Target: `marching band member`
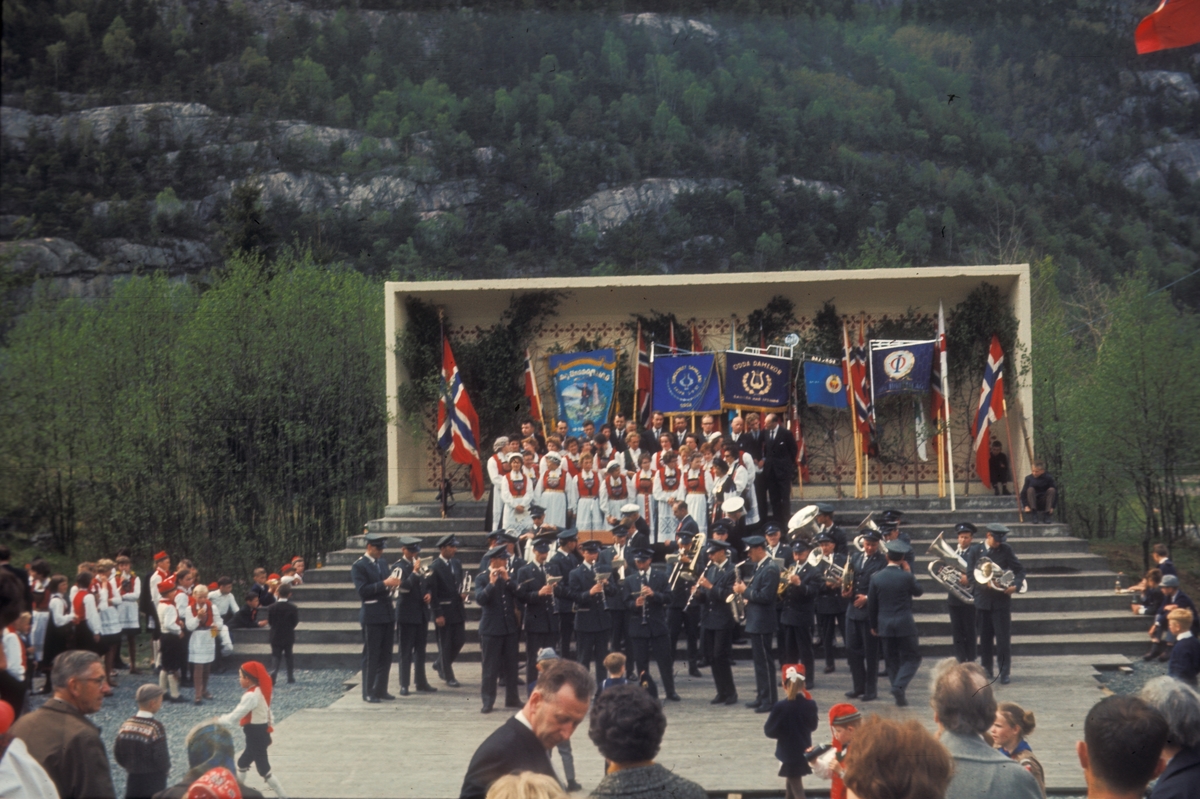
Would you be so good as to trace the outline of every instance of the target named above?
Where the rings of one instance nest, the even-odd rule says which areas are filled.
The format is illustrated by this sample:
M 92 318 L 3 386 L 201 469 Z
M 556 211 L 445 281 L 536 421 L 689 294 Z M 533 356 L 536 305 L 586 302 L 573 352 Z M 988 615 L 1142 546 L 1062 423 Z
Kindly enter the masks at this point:
M 818 594 L 815 606 L 819 637 L 826 661 L 824 673 L 828 674 L 836 671 L 835 649 L 838 629 L 841 630 L 843 641 L 847 641 L 845 621 L 848 602 L 842 595 L 840 581 L 826 578 Z M 823 557 L 831 560 L 834 566 L 844 569 L 848 560 L 848 555 L 836 551 L 836 542 L 827 530 L 815 536 L 815 544 L 821 548 Z M 822 568 L 822 575 L 827 571 Z
M 673 503 L 684 499 L 684 487 L 680 472 L 677 468 L 677 453 L 673 450 L 668 449 L 658 453 L 662 465 L 656 474 L 654 485 L 654 495 L 657 505 L 656 510 L 658 521 L 653 538 L 654 543 L 671 541 L 673 537 L 675 524 L 672 508 Z
M 815 520 L 818 528 L 818 533 L 828 533 L 836 544 L 835 551 L 839 554 L 847 554 L 847 548 L 849 544 L 849 540 L 844 530 L 836 524 L 834 516 L 836 507 L 829 503 L 817 503 L 818 514 Z
M 868 530 L 863 535 L 864 551 L 851 556 L 854 571 L 852 585 L 844 589 L 842 594 L 850 603 L 846 611 L 846 632 L 847 652 L 853 683 L 852 689 L 845 694 L 849 698 L 861 698 L 865 701 L 871 701 L 877 698 L 877 688 L 879 665 L 879 652 L 878 639 L 871 633 L 868 603 L 868 591 L 872 576 L 887 567 L 887 559 L 879 549 L 880 536 L 876 531 Z
M 515 528 L 528 525 L 528 506 L 532 500 L 532 490 L 533 482 L 524 472 L 524 458 L 521 453 L 515 452 L 509 455 L 508 460 L 511 470 L 501 479 L 501 495 L 504 507 L 500 528 Z
M 454 534 L 447 534 L 436 541 L 440 556 L 431 563 L 431 572 L 425 583 L 426 590 L 431 596 L 430 605 L 435 624 L 439 655 L 433 667 L 449 687 L 459 687 L 460 683 L 455 679 L 453 664 L 465 641 L 465 614 L 463 588 L 463 566 L 456 556 L 458 543 Z
M 947 595 L 948 613 L 951 621 L 953 642 L 956 660 L 961 663 L 974 661 L 976 657 L 976 610 L 973 604 L 964 601 L 948 590 Z M 973 543 L 973 536 L 978 531 L 974 524 L 967 522 L 960 522 L 955 527 L 958 543 L 956 554 L 967 563 L 967 571 L 959 582 L 965 588 L 970 589 L 972 584 L 972 574 L 977 560 L 984 548 L 981 544 Z
M 814 545 L 802 537 L 792 544 L 790 551 L 793 562 L 790 573 L 786 578 L 781 600 L 780 626 L 783 632 L 782 651 L 783 663 L 802 663 L 805 675 L 812 675 L 816 666 L 812 643 L 815 603 L 824 585 L 823 569 L 809 565 L 806 561 Z M 806 687 L 813 687 L 815 680 L 806 681 Z
M 631 644 L 636 666 L 635 674 L 648 673 L 651 656 L 657 664 L 665 698 L 671 701 L 681 701 L 675 689 L 671 654 L 669 650 L 669 633 L 666 607 L 670 600 L 670 590 L 667 576 L 664 572 L 651 569 L 652 549 L 644 548 L 633 551 L 634 567 L 622 583 L 621 588 L 626 611 L 625 616 L 627 639 Z
M 597 561 L 599 567 L 611 570 L 612 574 L 611 578 L 619 588 L 623 583 L 627 574 L 633 570 L 632 557 L 633 548 L 629 547 L 628 538 L 630 531 L 623 523 L 612 528 L 613 544 L 603 549 Z M 626 657 L 628 673 L 632 675 L 633 661 L 632 646 L 627 633 L 625 601 L 619 590 L 605 597 L 605 607 L 611 619 L 611 640 L 608 650 L 615 652 L 622 652 Z
M 628 503 L 633 492 L 633 480 L 625 475 L 621 459 L 614 459 L 606 467 L 605 476 L 600 489 L 600 502 L 601 510 L 608 525 L 616 525 L 619 521 L 621 513 L 621 507 Z
M 554 603 L 554 612 L 558 620 L 559 642 L 558 650 L 564 658 L 571 659 L 571 643 L 574 637 L 575 619 L 574 603 L 570 590 L 569 578 L 571 573 L 583 563 L 583 558 L 578 549 L 579 544 L 577 530 L 573 529 L 565 529 L 557 534 L 557 551 L 550 559 L 546 573 L 559 577 L 559 582 L 553 587 Z
M 891 690 L 897 706 L 907 706 L 906 689 L 917 670 L 921 661 L 917 627 L 913 614 L 912 599 L 924 594 L 905 556 L 911 553 L 911 546 L 904 541 L 895 541 L 887 549 L 888 566 L 872 577 L 868 590 L 868 608 L 871 632 L 881 643 Z
M 672 590 L 667 620 L 670 652 L 674 663 L 676 647 L 681 632 L 686 633 L 686 651 L 689 676 L 701 677 L 699 668 L 700 620 L 701 607 L 698 602 L 688 602 L 691 598 L 690 583 L 680 578 Z M 667 547 L 669 552 L 678 553 L 683 568 L 691 570 L 694 559 L 699 559 L 693 574 L 703 574 L 707 563 L 705 552 L 694 553 L 694 530 L 682 526 L 677 530 L 675 541 Z
M 578 545 L 583 553 L 583 563 L 569 574 L 569 591 L 575 607 L 575 630 L 577 637 L 578 662 L 586 668 L 594 663 L 598 686 L 602 684 L 605 675 L 603 661 L 607 654 L 611 631 L 611 617 L 605 607 L 605 597 L 615 595 L 617 591 L 615 582 L 611 578 L 611 569 L 600 567 L 598 562 L 601 546 L 598 540 L 589 540 Z
M 574 480 L 568 481 L 568 505 L 574 515 L 574 525 L 580 532 L 593 533 L 607 528 L 606 527 L 599 501 L 601 477 L 592 467 L 594 457 L 589 453 L 581 456 L 579 473 Z
M 400 571 L 401 582 L 397 589 L 398 597 L 396 612 L 398 637 L 400 696 L 410 696 L 410 680 L 415 680 L 415 688 L 420 693 L 435 693 L 437 689 L 429 685 L 426 674 L 426 648 L 428 629 L 428 611 L 432 598 L 426 587 L 426 580 L 421 576 L 420 539 L 410 536 L 400 538 L 402 557 L 392 565 Z
M 562 467 L 562 457 L 557 451 L 551 450 L 545 456 L 546 466 L 536 484 L 533 501 L 545 509 L 544 522 L 558 529 L 567 527 L 567 491 L 570 477 Z
M 756 698 L 745 705 L 760 713 L 769 713 L 777 700 L 778 689 L 775 675 L 771 641 L 777 631 L 778 621 L 776 606 L 778 599 L 779 571 L 767 555 L 765 538 L 756 535 L 745 538 L 743 542 L 747 549 L 748 558 L 753 564 L 753 569 L 744 564 L 744 569 L 751 575 L 748 583 L 744 579 L 735 582 L 732 590 L 746 599 L 745 614 L 745 631 L 751 642 L 755 673 Z
M 482 610 L 479 631 L 483 661 L 481 687 L 482 713 L 491 713 L 496 700 L 498 680 L 503 673 L 506 694 L 505 708 L 521 708 L 518 685 L 519 659 L 518 653 L 520 624 L 517 618 L 517 585 L 508 569 L 508 552 L 504 544 L 490 549 L 484 558 L 485 566 L 475 578 L 475 599 Z
M 691 455 L 687 470 L 683 473 L 684 500 L 687 504 L 690 516 L 695 520 L 698 527 L 698 533 L 707 533 L 708 508 L 709 490 L 706 471 L 703 462 L 703 456 L 700 452 L 696 452 Z
M 705 611 L 701 624 L 704 634 L 704 654 L 711 666 L 717 694 L 710 704 L 735 705 L 738 698 L 731 667 L 732 639 L 736 624 L 727 598 L 732 594 L 735 578 L 735 571 L 729 559 L 731 545 L 714 537 L 706 548 L 710 563 L 703 576 L 699 578 L 694 589 L 699 601 L 704 602 Z
M 1010 681 L 1011 657 L 1011 596 L 1017 592 L 1025 578 L 1024 568 L 1010 546 L 1004 541 L 1009 531 L 1005 525 L 997 523 L 987 524 L 986 549 L 977 557 L 987 557 L 997 566 L 997 575 L 1006 571 L 1013 571 L 1014 580 L 1007 588 L 999 589 L 996 584 L 984 585 L 975 580 L 972 572 L 973 591 L 975 598 L 976 620 L 979 636 L 980 663 L 991 680 L 994 676 L 993 667 L 993 651 L 998 662 L 1000 682 L 1007 685 Z
M 555 612 L 554 586 L 550 585 L 548 577 L 555 575 L 549 568 L 549 552 L 551 543 L 556 537 L 555 533 L 538 535 L 533 545 L 533 559 L 516 573 L 516 588 L 518 599 L 524 604 L 524 613 L 521 622 L 525 633 L 527 693 L 531 694 L 536 686 L 537 674 L 537 655 L 541 650 L 556 645 L 559 634 L 559 616 Z
M 639 457 L 637 470 L 633 477 L 634 485 L 636 492 L 636 501 L 639 506 L 641 515 L 651 530 L 656 530 L 656 521 L 657 503 L 653 497 L 655 474 L 652 465 L 652 456 L 648 453 L 643 452 Z

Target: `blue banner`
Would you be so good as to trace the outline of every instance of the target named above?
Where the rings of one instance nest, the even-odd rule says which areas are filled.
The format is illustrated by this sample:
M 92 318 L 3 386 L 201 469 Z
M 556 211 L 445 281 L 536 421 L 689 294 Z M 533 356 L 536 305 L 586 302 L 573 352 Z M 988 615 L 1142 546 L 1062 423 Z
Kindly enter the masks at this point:
M 935 341 L 878 342 L 873 340 L 870 344 L 871 354 L 871 379 L 874 397 L 878 398 L 892 394 L 917 393 L 927 393 L 930 389 L 930 378 L 935 352 Z
M 804 372 L 807 404 L 837 408 L 848 408 L 845 380 L 842 366 L 807 360 L 804 364 Z
M 557 404 L 557 419 L 568 424 L 568 435 L 575 436 L 582 434 L 585 421 L 593 421 L 597 429 L 608 420 L 614 389 L 615 351 L 611 348 L 595 351 L 549 355 L 549 363 Z
M 787 409 L 789 399 L 789 389 L 791 381 L 791 359 L 758 354 L 727 351 L 725 355 L 725 380 L 724 401 L 725 407 L 759 411 Z
M 715 374 L 715 353 L 698 353 L 694 354 L 656 357 L 652 364 L 653 376 L 653 387 L 652 396 L 653 410 L 664 414 L 717 412 L 721 410 L 721 397 L 720 386 Z

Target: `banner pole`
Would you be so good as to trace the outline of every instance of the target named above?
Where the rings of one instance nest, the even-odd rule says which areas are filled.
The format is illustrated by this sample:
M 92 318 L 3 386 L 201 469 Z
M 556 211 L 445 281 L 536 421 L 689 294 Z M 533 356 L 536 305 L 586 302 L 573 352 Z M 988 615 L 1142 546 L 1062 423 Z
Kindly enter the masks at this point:
M 936 447 L 938 467 L 938 494 L 939 498 L 944 498 L 945 496 L 943 449 L 943 439 L 939 428 L 936 438 Z
M 949 483 L 950 502 L 951 510 L 956 510 L 956 490 L 953 463 L 948 386 L 948 361 L 945 349 L 939 344 L 941 367 L 941 374 L 943 405 L 943 416 L 945 428 L 946 446 L 946 473 Z
M 611 424 L 616 415 L 620 415 L 619 380 L 619 357 L 614 357 L 613 380 L 613 389 L 612 393 L 613 401 L 610 406 L 608 421 Z
M 439 494 L 441 518 L 445 519 L 448 515 L 448 499 L 446 471 L 446 451 L 439 446 L 440 464 Z M 438 311 L 440 340 L 442 347 L 442 380 L 445 381 L 445 355 L 444 314 L 443 309 L 439 306 Z
M 919 443 L 916 430 L 917 414 L 917 407 L 914 405 L 913 415 L 914 419 L 914 457 L 913 466 L 914 488 L 914 498 L 920 498 L 919 479 Z M 917 401 L 921 401 L 918 396 Z
M 1002 407 L 1004 414 L 1005 427 L 1009 446 L 1010 459 L 1009 468 L 1009 476 L 1012 482 L 1018 510 L 1019 521 L 1024 522 L 1023 513 L 1023 507 L 1019 490 L 1017 489 L 1015 477 L 1015 472 L 1013 468 L 1014 452 L 1010 425 L 1006 399 L 1002 396 Z

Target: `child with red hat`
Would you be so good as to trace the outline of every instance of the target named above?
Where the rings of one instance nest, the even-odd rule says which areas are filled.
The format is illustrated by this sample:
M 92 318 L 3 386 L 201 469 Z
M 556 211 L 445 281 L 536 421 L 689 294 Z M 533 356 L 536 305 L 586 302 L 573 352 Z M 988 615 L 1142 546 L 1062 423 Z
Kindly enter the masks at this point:
M 220 723 L 230 727 L 241 726 L 246 738 L 246 748 L 237 760 L 237 778 L 239 783 L 244 783 L 251 764 L 255 765 L 259 774 L 281 799 L 286 799 L 286 794 L 278 780 L 273 774 L 269 763 L 267 750 L 271 742 L 273 716 L 270 706 L 273 682 L 266 668 L 258 661 L 249 661 L 240 666 L 240 684 L 246 690 L 234 711 L 217 718 Z
M 179 691 L 179 676 L 182 670 L 186 668 L 188 655 L 184 634 L 186 622 L 180 613 L 175 601 L 178 588 L 175 574 L 158 581 L 157 590 L 161 598 L 157 605 L 157 620 L 160 633 L 159 643 L 160 663 L 159 685 L 165 690 L 168 701 L 175 702 L 183 701 Z
M 812 761 L 813 772 L 820 778 L 831 780 L 830 799 L 846 799 L 847 793 L 843 782 L 844 770 L 842 764 L 846 757 L 855 731 L 862 721 L 862 715 L 854 705 L 847 703 L 838 703 L 829 710 L 829 721 L 834 742 L 826 751 Z

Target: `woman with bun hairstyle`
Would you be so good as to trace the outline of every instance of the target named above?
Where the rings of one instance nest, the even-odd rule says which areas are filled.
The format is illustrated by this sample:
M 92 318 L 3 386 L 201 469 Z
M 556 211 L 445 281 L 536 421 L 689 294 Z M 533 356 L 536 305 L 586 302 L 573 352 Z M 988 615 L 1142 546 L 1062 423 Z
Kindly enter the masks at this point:
M 280 799 L 288 799 L 278 779 L 272 774 L 267 750 L 271 742 L 273 716 L 270 705 L 273 688 L 273 683 L 267 669 L 258 661 L 248 661 L 242 665 L 239 671 L 240 684 L 246 690 L 235 710 L 218 718 L 219 722 L 228 727 L 240 726 L 245 734 L 246 748 L 237 760 L 237 778 L 239 783 L 244 783 L 251 765 L 255 765 L 258 772 Z
M 1015 703 L 1003 702 L 998 705 L 995 722 L 989 731 L 995 747 L 1006 756 L 1018 762 L 1035 777 L 1045 798 L 1045 780 L 1043 767 L 1034 755 L 1031 747 L 1025 739 L 1035 729 L 1036 721 L 1032 711 L 1027 711 Z

